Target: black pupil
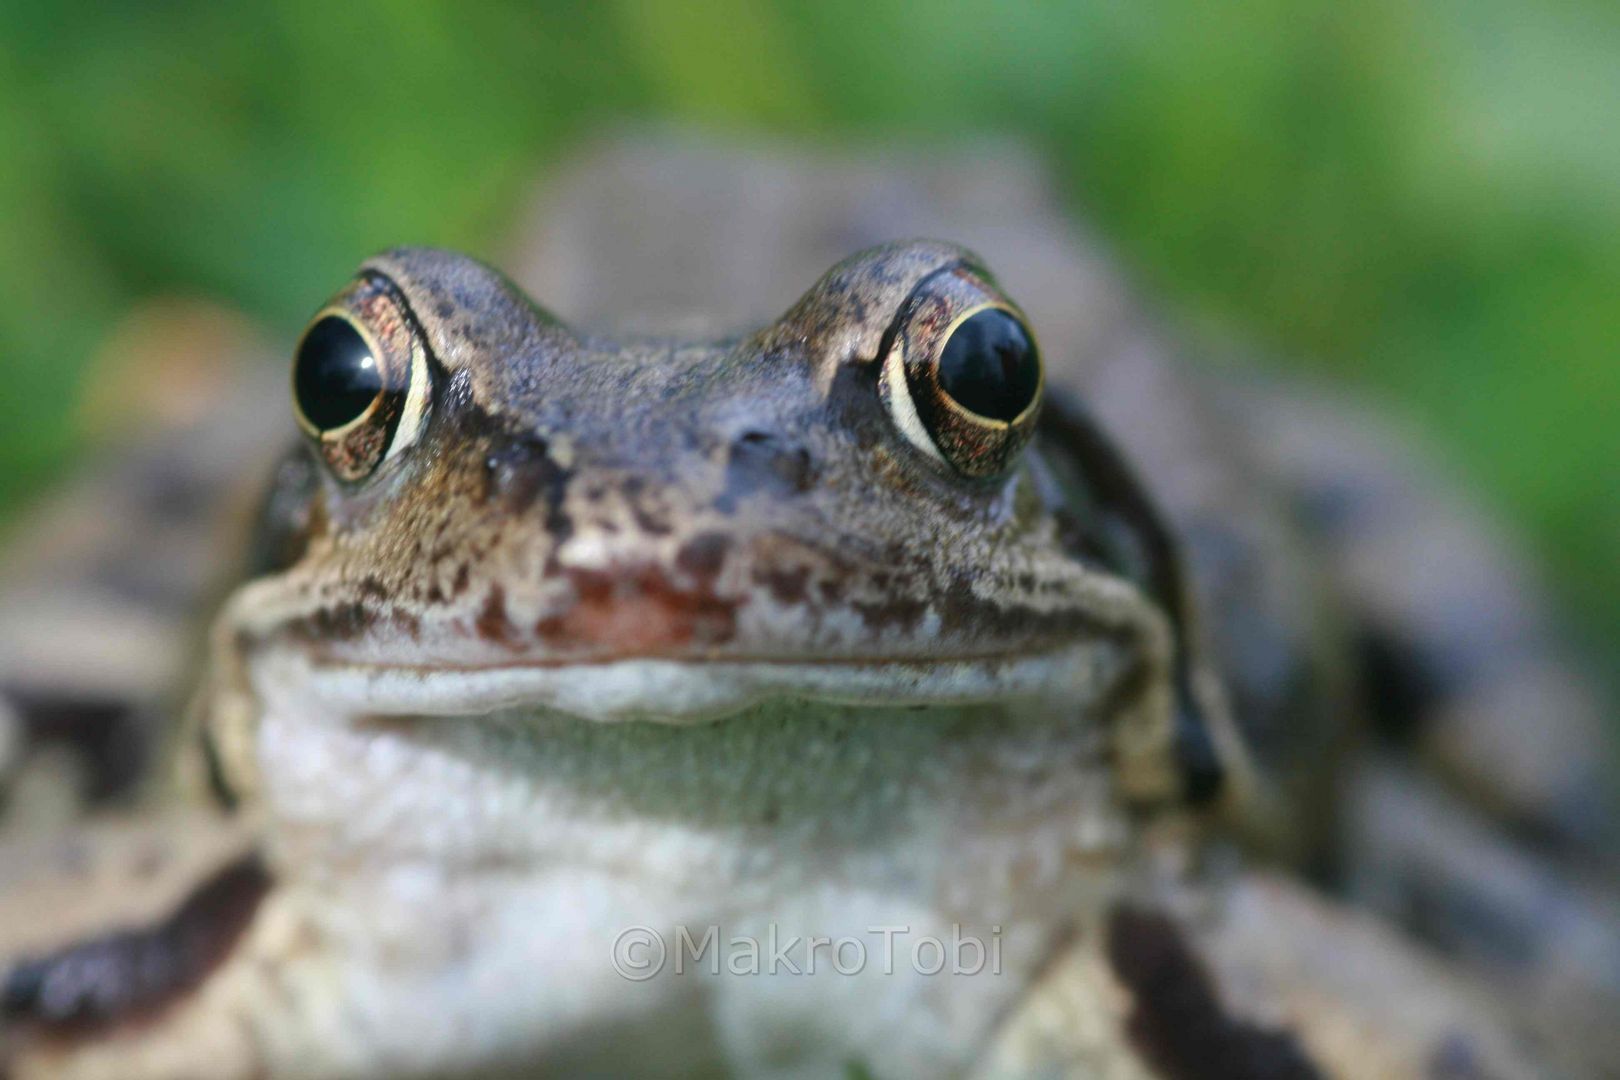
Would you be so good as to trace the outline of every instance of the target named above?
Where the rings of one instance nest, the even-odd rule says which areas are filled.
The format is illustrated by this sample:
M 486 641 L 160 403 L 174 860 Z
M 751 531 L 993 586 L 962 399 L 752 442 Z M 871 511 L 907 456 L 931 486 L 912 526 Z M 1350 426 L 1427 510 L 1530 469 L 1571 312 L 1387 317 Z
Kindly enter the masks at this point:
M 1029 406 L 1038 388 L 1040 372 L 1038 355 L 1027 331 L 1014 315 L 999 309 L 985 309 L 963 321 L 955 330 L 942 351 L 938 376 L 943 390 L 966 410 L 991 419 L 1011 422 Z
M 343 318 L 328 316 L 318 321 L 306 335 L 299 349 L 295 365 L 295 392 L 299 406 L 310 423 L 323 431 L 341 427 L 362 415 L 382 390 L 382 380 L 376 359 L 361 334 Z

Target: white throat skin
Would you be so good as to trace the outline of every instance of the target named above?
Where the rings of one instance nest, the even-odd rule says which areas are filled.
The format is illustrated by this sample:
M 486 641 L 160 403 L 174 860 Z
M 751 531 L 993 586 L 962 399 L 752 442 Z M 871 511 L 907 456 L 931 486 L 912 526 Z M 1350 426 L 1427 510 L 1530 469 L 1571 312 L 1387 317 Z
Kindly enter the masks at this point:
M 1124 670 L 1093 650 L 1091 667 L 1068 666 L 1062 688 L 975 703 L 843 704 L 773 697 L 709 723 L 596 722 L 529 703 L 458 716 L 401 710 L 398 685 L 380 686 L 389 709 L 365 709 L 355 682 L 286 653 L 261 653 L 250 675 L 262 711 L 255 741 L 276 862 L 303 914 L 351 960 L 321 977 L 385 1046 L 404 1038 L 414 1063 L 465 1065 L 468 1041 L 576 1065 L 573 1047 L 599 1052 L 668 1034 L 685 1054 L 709 1055 L 740 1071 L 785 1075 L 864 1061 L 879 1075 L 926 1075 L 963 1067 L 1052 945 L 1119 890 L 1130 828 L 1110 771 L 1111 724 L 1076 702 L 1102 699 Z M 615 941 L 640 927 L 657 935 L 667 949 L 664 967 L 644 982 L 615 970 Z M 917 942 L 971 938 L 994 953 L 995 969 L 953 975 L 950 955 L 936 974 L 928 944 L 913 969 Z M 792 939 L 828 938 L 809 974 L 805 945 L 782 946 Z M 660 694 L 671 694 L 670 671 L 650 673 Z M 771 971 L 773 943 L 794 960 Z M 713 927 L 711 948 L 692 955 Z

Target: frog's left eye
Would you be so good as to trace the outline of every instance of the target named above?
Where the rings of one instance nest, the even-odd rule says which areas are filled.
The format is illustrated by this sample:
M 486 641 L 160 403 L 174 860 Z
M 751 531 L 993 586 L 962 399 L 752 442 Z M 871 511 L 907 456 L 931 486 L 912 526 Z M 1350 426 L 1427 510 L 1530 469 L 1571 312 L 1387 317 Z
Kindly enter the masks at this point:
M 417 439 L 430 402 L 430 379 L 425 346 L 401 298 L 380 278 L 362 278 L 316 315 L 297 345 L 293 369 L 293 392 L 297 418 L 335 475 L 346 481 L 360 480 Z
M 1007 470 L 1034 431 L 1044 383 L 1040 355 L 1023 314 L 995 293 L 986 279 L 965 268 L 954 268 L 927 280 L 910 296 L 892 331 L 881 382 L 882 395 L 898 427 L 913 445 L 971 478 L 992 476 Z

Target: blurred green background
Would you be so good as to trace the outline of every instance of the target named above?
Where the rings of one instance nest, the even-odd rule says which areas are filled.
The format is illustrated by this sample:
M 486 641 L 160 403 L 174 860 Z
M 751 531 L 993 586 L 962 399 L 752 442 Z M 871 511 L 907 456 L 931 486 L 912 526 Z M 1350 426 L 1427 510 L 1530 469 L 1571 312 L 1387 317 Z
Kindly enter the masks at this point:
M 86 449 L 77 415 L 87 360 L 131 306 L 159 294 L 205 295 L 244 309 L 289 341 L 310 309 L 372 249 L 425 241 L 492 253 L 544 170 L 580 138 L 624 118 L 671 118 L 742 130 L 919 138 L 985 130 L 1026 133 L 1060 166 L 1068 195 L 1191 333 L 1251 341 L 1267 353 L 1374 389 L 1435 435 L 1444 453 L 1526 531 L 1595 645 L 1620 652 L 1620 4 L 1609 1 L 1406 0 L 1025 4 L 859 0 L 574 3 L 206 2 L 46 4 L 4 0 L 0 15 L 0 347 L 0 517 L 12 517 Z

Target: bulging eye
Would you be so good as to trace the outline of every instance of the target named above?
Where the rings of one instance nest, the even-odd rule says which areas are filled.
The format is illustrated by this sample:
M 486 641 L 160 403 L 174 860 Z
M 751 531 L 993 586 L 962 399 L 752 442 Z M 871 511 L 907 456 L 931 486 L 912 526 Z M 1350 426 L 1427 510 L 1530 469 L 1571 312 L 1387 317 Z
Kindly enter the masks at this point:
M 893 419 L 907 439 L 930 456 L 971 477 L 991 477 L 1008 469 L 1033 433 L 1045 382 L 1039 352 L 1024 317 L 972 269 L 959 267 L 943 271 L 924 281 L 904 304 L 890 335 L 891 347 L 884 361 L 881 391 Z
M 962 408 L 981 417 L 1011 423 L 1031 405 L 1041 385 L 1040 361 L 1031 336 L 1018 317 L 1006 309 L 992 307 L 975 311 L 956 324 L 946 341 L 939 362 L 939 387 Z
M 379 404 L 384 388 L 380 368 L 372 346 L 346 317 L 328 314 L 312 325 L 300 344 L 295 358 L 294 387 L 297 406 L 310 425 L 323 433 L 340 429 L 360 419 Z
M 293 393 L 297 418 L 333 473 L 345 482 L 362 479 L 417 439 L 430 405 L 430 378 L 426 347 L 400 296 L 381 278 L 365 277 L 353 284 L 317 315 L 299 341 L 293 364 Z

